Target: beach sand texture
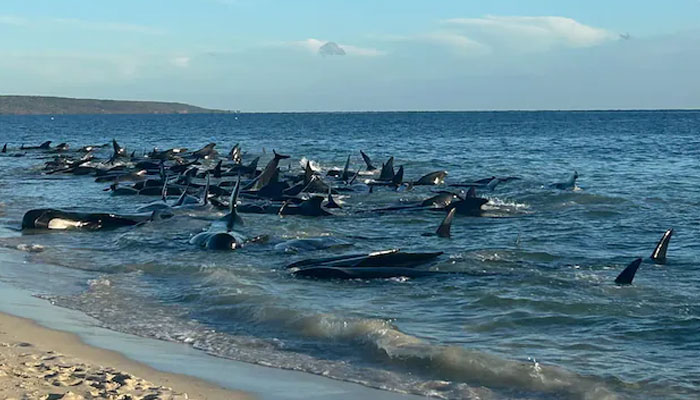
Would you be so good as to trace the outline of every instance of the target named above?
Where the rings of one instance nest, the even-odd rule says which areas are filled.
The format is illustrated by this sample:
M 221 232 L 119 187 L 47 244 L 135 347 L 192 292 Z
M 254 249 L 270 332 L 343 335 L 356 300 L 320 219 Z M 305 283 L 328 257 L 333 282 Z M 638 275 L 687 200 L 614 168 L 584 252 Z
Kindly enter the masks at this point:
M 50 400 L 105 399 L 125 400 L 150 399 L 245 399 L 250 397 L 242 393 L 226 390 L 215 385 L 187 376 L 161 372 L 131 360 L 111 351 L 95 348 L 82 343 L 75 335 L 43 328 L 27 320 L 0 313 L 0 399 L 46 399 Z

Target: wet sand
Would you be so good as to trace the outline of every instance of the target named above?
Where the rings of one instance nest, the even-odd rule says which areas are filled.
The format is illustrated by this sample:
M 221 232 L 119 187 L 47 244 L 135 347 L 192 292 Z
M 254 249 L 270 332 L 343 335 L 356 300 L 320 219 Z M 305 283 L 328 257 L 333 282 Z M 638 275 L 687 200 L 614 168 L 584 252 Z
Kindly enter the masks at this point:
M 184 375 L 162 372 L 128 359 L 117 353 L 84 344 L 76 335 L 44 328 L 28 320 L 0 313 L 0 399 L 58 399 L 71 400 L 97 398 L 118 399 L 244 399 L 253 398 L 243 393 L 224 389 L 210 383 Z

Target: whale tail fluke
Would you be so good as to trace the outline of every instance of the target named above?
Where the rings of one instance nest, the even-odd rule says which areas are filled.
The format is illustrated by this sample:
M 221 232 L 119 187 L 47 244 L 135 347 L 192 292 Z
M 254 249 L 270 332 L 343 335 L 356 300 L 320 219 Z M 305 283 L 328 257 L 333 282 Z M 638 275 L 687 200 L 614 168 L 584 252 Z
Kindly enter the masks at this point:
M 360 152 L 363 159 L 366 165 L 366 166 L 367 171 L 371 171 L 369 172 L 376 170 L 376 167 L 373 166 L 371 160 L 369 156 L 361 150 Z
M 642 262 L 642 258 L 637 258 L 631 263 L 619 274 L 615 280 L 616 285 L 631 285 L 636 273 L 640 266 Z

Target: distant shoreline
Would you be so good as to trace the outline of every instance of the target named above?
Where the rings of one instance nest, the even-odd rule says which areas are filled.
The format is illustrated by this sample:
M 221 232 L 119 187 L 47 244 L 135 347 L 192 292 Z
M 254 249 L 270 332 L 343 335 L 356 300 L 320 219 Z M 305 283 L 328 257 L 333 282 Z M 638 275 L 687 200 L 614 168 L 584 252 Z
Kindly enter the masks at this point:
M 0 115 L 111 115 L 140 114 L 213 114 L 230 113 L 234 111 L 209 109 L 182 103 L 170 102 L 123 100 L 85 99 L 44 96 L 30 96 L 0 95 Z
M 668 108 L 654 109 L 650 108 L 588 109 L 496 109 L 492 110 L 484 109 L 460 110 L 291 110 L 269 111 L 249 111 L 210 109 L 191 105 L 185 103 L 152 101 L 70 98 L 64 97 L 21 95 L 0 95 L 0 116 L 17 116 L 26 115 L 33 116 L 78 115 L 175 115 L 198 114 L 380 114 L 461 113 L 574 113 L 597 112 L 606 113 L 629 112 L 699 112 L 700 108 Z

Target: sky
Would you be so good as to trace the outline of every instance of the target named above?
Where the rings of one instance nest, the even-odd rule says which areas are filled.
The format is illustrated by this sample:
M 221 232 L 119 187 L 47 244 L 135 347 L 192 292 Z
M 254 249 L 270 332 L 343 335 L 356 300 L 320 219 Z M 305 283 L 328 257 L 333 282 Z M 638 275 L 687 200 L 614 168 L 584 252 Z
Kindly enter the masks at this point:
M 48 95 L 72 97 L 175 101 L 213 108 L 249 111 L 499 110 L 700 108 L 700 0 L 491 0 L 295 0 L 3 0 L 0 9 L 0 94 Z

